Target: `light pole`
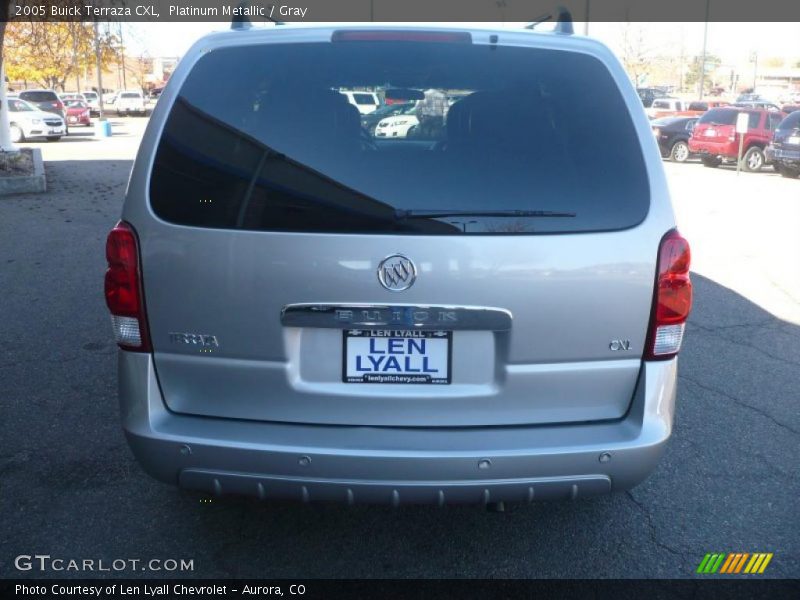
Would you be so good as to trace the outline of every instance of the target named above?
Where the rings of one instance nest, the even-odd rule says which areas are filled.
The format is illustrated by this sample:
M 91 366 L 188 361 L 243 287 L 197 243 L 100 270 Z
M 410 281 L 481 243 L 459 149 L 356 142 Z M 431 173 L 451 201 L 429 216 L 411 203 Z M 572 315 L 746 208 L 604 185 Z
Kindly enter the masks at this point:
M 753 93 L 756 93 L 757 80 L 758 58 L 758 52 L 754 51 L 751 55 L 751 60 L 754 64 L 753 81 Z
M 99 25 L 97 20 L 95 20 L 93 25 L 94 29 L 94 35 L 96 67 L 98 87 L 99 120 L 104 121 L 106 120 L 104 112 L 103 91 L 102 77 L 101 58 L 99 31 Z
M 710 0 L 706 0 L 705 19 L 704 27 L 703 46 L 701 60 L 701 70 L 699 88 L 699 99 L 703 100 L 705 80 L 707 45 L 708 27 L 710 8 Z

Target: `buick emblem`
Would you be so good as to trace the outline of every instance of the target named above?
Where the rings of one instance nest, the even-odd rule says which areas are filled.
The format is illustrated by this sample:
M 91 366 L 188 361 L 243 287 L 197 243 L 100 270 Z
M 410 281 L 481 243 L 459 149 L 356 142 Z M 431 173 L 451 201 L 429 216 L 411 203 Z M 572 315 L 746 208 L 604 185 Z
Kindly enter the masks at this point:
M 377 275 L 382 286 L 388 290 L 393 291 L 402 291 L 411 287 L 416 279 L 417 271 L 413 262 L 408 258 L 399 254 L 394 254 L 382 260 L 378 267 Z

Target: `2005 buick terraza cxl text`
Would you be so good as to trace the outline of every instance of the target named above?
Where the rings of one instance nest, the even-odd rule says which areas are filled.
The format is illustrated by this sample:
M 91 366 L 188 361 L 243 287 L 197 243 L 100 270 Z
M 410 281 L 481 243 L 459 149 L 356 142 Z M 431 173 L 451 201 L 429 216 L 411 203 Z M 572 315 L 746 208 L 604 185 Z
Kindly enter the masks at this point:
M 635 487 L 655 468 L 672 431 L 678 354 L 691 302 L 688 244 L 677 231 L 659 152 L 635 91 L 613 53 L 597 41 L 559 33 L 432 27 L 340 26 L 221 32 L 200 39 L 179 64 L 152 115 L 134 166 L 120 221 L 108 235 L 105 291 L 119 350 L 119 388 L 123 428 L 135 456 L 148 473 L 160 480 L 191 489 L 272 498 L 382 503 L 481 503 L 579 497 Z M 343 91 L 380 90 L 381 97 L 415 104 L 418 124 L 402 137 L 380 138 L 362 126 L 358 110 Z

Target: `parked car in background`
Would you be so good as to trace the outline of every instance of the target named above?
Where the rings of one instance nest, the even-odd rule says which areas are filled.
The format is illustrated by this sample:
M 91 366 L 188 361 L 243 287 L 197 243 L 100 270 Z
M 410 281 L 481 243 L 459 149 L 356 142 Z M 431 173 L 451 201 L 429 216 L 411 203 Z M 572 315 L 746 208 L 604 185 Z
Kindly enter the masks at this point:
M 99 95 L 94 91 L 83 91 L 82 93 L 88 105 L 92 116 L 99 116 Z
M 664 172 L 638 99 L 618 58 L 602 43 L 578 36 L 456 27 L 334 25 L 312 27 L 277 26 L 266 36 L 230 31 L 204 37 L 188 50 L 175 70 L 170 98 L 156 110 L 138 151 L 118 223 L 107 236 L 105 294 L 116 342 L 122 426 L 134 455 L 148 474 L 173 485 L 209 492 L 308 502 L 427 504 L 518 502 L 579 498 L 629 489 L 644 480 L 658 464 L 673 430 L 680 349 L 692 301 L 689 243 L 678 233 Z M 431 90 L 444 97 L 450 88 L 475 91 L 450 107 L 441 140 L 365 140 L 355 108 L 334 91 L 346 87 Z
M 380 120 L 375 128 L 374 135 L 379 138 L 404 138 L 408 137 L 410 130 L 420 124 L 419 120 L 412 110 L 406 113 L 392 116 Z
M 691 156 L 688 143 L 698 119 L 697 117 L 662 117 L 651 122 L 651 127 L 655 138 L 658 143 L 662 157 L 677 162 L 684 162 Z
M 90 113 L 89 105 L 85 101 L 75 100 L 65 100 L 66 116 L 67 123 L 71 125 L 78 125 L 91 126 Z
M 645 87 L 643 88 L 637 88 L 636 90 L 644 107 L 647 108 L 651 107 L 652 104 L 655 99 L 669 96 L 661 90 L 656 88 L 649 88 Z
M 59 116 L 49 111 L 44 111 L 33 105 L 18 98 L 7 98 L 9 113 L 9 127 L 11 140 L 16 143 L 35 138 L 45 138 L 49 141 L 57 141 L 67 132 L 64 120 Z
M 754 100 L 752 101 L 738 101 L 732 104 L 732 106 L 743 108 L 754 108 L 768 110 L 781 111 L 781 108 L 777 104 L 764 100 Z
M 61 100 L 64 104 L 67 100 L 77 100 L 85 102 L 86 100 L 82 93 L 74 92 L 65 92 L 58 95 Z
M 135 90 L 126 90 L 120 92 L 115 100 L 114 107 L 117 115 L 129 114 L 146 115 L 146 110 L 145 100 L 141 91 Z
M 382 119 L 400 114 L 405 114 L 414 110 L 416 106 L 416 102 L 405 102 L 401 103 L 389 104 L 380 107 L 371 113 L 360 116 L 362 127 L 368 131 L 370 135 L 374 135 L 376 126 Z
M 114 91 L 104 92 L 102 96 L 104 105 L 113 105 L 116 99 L 118 92 Z
M 54 90 L 36 89 L 31 90 L 25 90 L 18 93 L 18 98 L 27 102 L 34 106 L 39 110 L 52 113 L 57 115 L 63 119 L 65 118 L 65 112 L 63 103 L 56 92 Z
M 775 170 L 785 177 L 796 178 L 800 175 L 800 109 L 793 112 L 780 122 L 775 130 L 772 142 L 767 148 L 765 154 L 767 159 L 773 163 Z
M 684 111 L 682 111 L 681 116 L 699 116 L 713 108 L 725 107 L 730 105 L 730 103 L 722 100 L 699 100 L 690 102 Z
M 687 109 L 688 103 L 682 100 L 675 98 L 658 98 L 653 101 L 651 106 L 645 109 L 646 114 L 652 119 L 669 116 L 672 116 L 677 113 Z
M 372 92 L 344 91 L 340 90 L 340 93 L 347 97 L 348 101 L 356 107 L 360 114 L 368 114 L 373 112 L 381 105 L 377 94 Z
M 743 150 L 742 169 L 751 172 L 759 171 L 767 163 L 764 151 L 772 139 L 773 132 L 784 117 L 784 113 L 769 110 L 732 107 L 711 109 L 700 118 L 689 141 L 690 152 L 699 154 L 705 167 L 716 167 L 723 163 L 737 160 L 739 149 L 739 136 L 736 132 L 736 123 L 738 115 L 743 112 L 749 115 L 748 131 L 744 135 L 742 146 Z

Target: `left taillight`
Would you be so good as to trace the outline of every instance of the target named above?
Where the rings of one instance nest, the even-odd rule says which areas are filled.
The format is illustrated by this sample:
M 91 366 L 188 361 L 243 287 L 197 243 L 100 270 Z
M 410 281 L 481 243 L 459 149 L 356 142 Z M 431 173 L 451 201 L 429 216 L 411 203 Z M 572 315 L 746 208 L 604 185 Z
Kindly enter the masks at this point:
M 692 286 L 689 273 L 691 256 L 689 244 L 676 230 L 671 230 L 662 239 L 659 247 L 653 307 L 645 351 L 645 360 L 658 360 L 667 359 L 677 355 L 681 347 L 685 325 L 692 306 Z
M 115 338 L 119 347 L 129 351 L 152 352 L 146 317 L 139 259 L 138 242 L 135 229 L 129 224 L 121 220 L 109 233 L 106 245 L 106 256 L 108 264 L 104 287 L 106 303 L 111 314 Z

